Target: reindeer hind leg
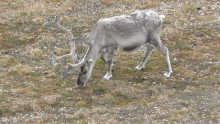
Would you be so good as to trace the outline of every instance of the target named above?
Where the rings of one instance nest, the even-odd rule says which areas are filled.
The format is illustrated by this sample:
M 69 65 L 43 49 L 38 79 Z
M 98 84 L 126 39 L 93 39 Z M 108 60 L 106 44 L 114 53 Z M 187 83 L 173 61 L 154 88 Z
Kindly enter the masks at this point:
M 160 39 L 159 37 L 156 43 L 158 43 L 154 46 L 160 51 L 161 51 L 165 58 L 167 68 L 167 72 L 164 73 L 164 77 L 166 77 L 166 78 L 171 76 L 171 75 L 173 72 L 171 67 L 171 63 L 169 57 L 169 52 L 167 47 L 163 45 L 163 44 Z
M 135 70 L 142 70 L 145 66 L 145 65 L 148 60 L 148 59 L 150 56 L 154 48 L 151 44 L 147 44 L 147 52 L 144 58 L 141 63 L 137 66 L 136 65 Z

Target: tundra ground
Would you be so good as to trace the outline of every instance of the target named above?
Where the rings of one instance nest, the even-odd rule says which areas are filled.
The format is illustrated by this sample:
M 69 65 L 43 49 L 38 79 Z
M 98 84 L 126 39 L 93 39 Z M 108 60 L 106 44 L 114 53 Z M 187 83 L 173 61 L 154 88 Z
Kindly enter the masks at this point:
M 191 0 L 182 1 L 172 0 L 154 0 L 154 2 L 150 2 L 143 0 L 31 0 L 1 0 L 0 3 L 0 112 L 0 122 L 4 124 L 9 123 L 80 123 L 124 123 L 128 124 L 141 123 L 186 123 L 195 124 L 220 123 L 220 45 L 220 3 L 215 0 L 205 0 L 201 1 Z M 116 52 L 114 58 L 114 66 L 113 78 L 109 81 L 102 81 L 101 79 L 107 71 L 106 66 L 100 58 L 96 64 L 92 74 L 91 81 L 85 88 L 79 89 L 75 87 L 77 73 L 74 73 L 72 77 L 64 78 L 60 76 L 60 71 L 67 62 L 73 63 L 73 60 L 65 60 L 53 67 L 50 63 L 49 51 L 53 51 L 57 55 L 61 55 L 69 53 L 70 47 L 67 35 L 60 31 L 49 28 L 42 28 L 47 16 L 52 18 L 57 14 L 60 16 L 59 23 L 69 29 L 76 36 L 80 36 L 85 33 L 89 33 L 96 22 L 100 19 L 128 13 L 138 10 L 151 9 L 166 16 L 163 23 L 163 29 L 161 33 L 161 38 L 170 51 L 170 56 L 172 67 L 174 72 L 170 78 L 163 78 L 162 74 L 166 69 L 166 65 L 163 56 L 159 51 L 155 49 L 144 69 L 140 71 L 133 70 L 140 62 L 143 58 L 146 52 L 146 47 L 134 52 Z M 85 50 L 85 44 L 77 43 L 77 53 L 83 54 Z

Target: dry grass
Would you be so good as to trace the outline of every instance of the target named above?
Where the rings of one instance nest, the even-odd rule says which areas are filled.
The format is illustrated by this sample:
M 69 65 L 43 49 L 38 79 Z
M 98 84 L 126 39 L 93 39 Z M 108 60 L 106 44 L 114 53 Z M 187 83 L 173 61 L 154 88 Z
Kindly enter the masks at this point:
M 17 65 L 10 67 L 8 71 L 9 75 L 20 76 L 28 75 L 29 74 L 33 71 L 31 67 L 27 65 L 17 64 Z
M 6 55 L 5 56 L 1 56 L 0 58 L 0 62 L 2 67 L 6 67 L 14 65 L 18 63 L 18 61 L 14 58 L 10 56 Z
M 157 0 L 153 1 L 141 0 L 52 0 L 22 0 L 18 1 L 14 0 L 8 0 L 4 1 L 0 1 L 0 11 L 2 12 L 0 22 L 0 122 L 3 123 L 219 123 L 220 113 L 220 91 L 219 76 L 220 66 L 219 59 L 220 48 L 219 44 L 220 34 L 219 2 L 215 0 L 193 1 L 181 2 L 174 0 Z M 81 89 L 75 88 L 76 78 L 76 73 L 71 77 L 66 79 L 60 76 L 60 70 L 67 62 L 72 62 L 72 60 L 66 60 L 53 67 L 48 63 L 48 51 L 52 50 L 57 55 L 61 55 L 69 53 L 70 46 L 66 35 L 61 32 L 54 29 L 44 28 L 42 25 L 47 17 L 53 18 L 58 13 L 60 15 L 59 22 L 73 32 L 74 36 L 80 36 L 84 33 L 89 33 L 94 25 L 99 19 L 132 12 L 138 9 L 151 9 L 166 15 L 161 33 L 161 37 L 165 45 L 169 48 L 171 62 L 174 72 L 170 78 L 166 79 L 162 77 L 163 72 L 166 68 L 165 62 L 163 56 L 158 50 L 154 50 L 144 70 L 140 71 L 133 71 L 134 67 L 141 61 L 146 51 L 146 48 L 130 53 L 120 52 L 115 52 L 115 57 L 114 61 L 115 69 L 113 73 L 113 78 L 109 81 L 101 81 L 106 71 L 106 66 L 102 60 L 98 60 L 96 64 L 91 78 L 94 83 L 88 84 L 85 88 Z M 81 53 L 86 49 L 83 45 L 77 43 L 77 52 Z

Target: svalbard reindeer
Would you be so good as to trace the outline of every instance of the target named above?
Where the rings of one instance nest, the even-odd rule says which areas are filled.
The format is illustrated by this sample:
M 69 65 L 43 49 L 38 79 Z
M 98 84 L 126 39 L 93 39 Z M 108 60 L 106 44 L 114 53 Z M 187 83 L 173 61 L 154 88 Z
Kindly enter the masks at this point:
M 144 45 L 148 46 L 147 47 L 147 52 L 144 58 L 140 64 L 134 70 L 140 70 L 144 68 L 146 63 L 154 48 L 155 47 L 162 52 L 165 58 L 167 67 L 167 72 L 163 75 L 166 77 L 170 77 L 171 73 L 173 72 L 171 67 L 168 50 L 162 43 L 160 38 L 160 34 L 162 27 L 162 19 L 166 16 L 160 15 L 153 11 L 143 10 L 145 11 L 137 11 L 127 15 L 116 16 L 111 18 L 102 19 L 96 23 L 91 32 L 89 36 L 83 42 L 88 44 L 89 47 L 86 52 L 83 58 L 79 63 L 75 64 L 68 64 L 63 70 L 63 76 L 67 76 L 69 72 L 73 71 L 78 70 L 77 87 L 84 87 L 88 81 L 91 75 L 93 67 L 94 67 L 95 63 L 99 56 L 99 53 L 103 53 L 102 57 L 108 65 L 108 70 L 106 74 L 103 79 L 108 80 L 112 77 L 112 71 L 113 61 L 112 61 L 115 48 L 116 49 L 124 51 L 130 51 L 135 50 L 139 48 Z

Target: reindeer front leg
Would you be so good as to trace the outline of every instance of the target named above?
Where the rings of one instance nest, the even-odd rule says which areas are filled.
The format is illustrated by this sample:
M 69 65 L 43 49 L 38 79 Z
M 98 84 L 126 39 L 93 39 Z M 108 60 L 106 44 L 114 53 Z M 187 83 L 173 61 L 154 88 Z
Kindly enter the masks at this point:
M 145 64 L 147 63 L 148 59 L 150 56 L 154 48 L 151 44 L 147 44 L 146 47 L 147 45 L 147 52 L 144 58 L 139 65 L 135 67 L 135 70 L 143 70 L 141 69 L 145 68 Z
M 112 72 L 114 68 L 113 66 L 113 62 L 114 48 L 112 47 L 107 47 L 109 48 L 105 48 L 100 52 L 102 52 L 101 55 L 101 59 L 107 64 L 108 68 L 107 72 L 103 78 L 101 79 L 106 80 L 110 80 L 110 79 L 112 76 Z

